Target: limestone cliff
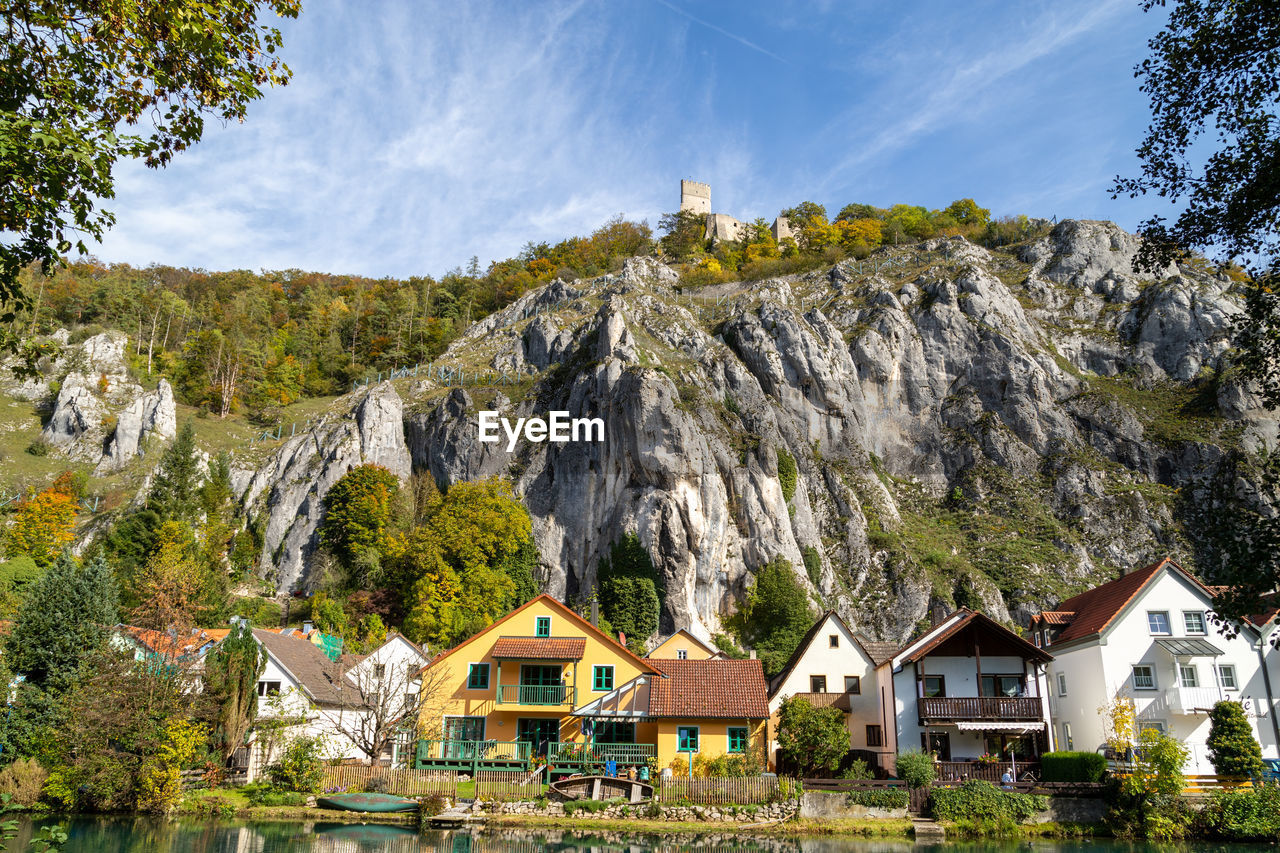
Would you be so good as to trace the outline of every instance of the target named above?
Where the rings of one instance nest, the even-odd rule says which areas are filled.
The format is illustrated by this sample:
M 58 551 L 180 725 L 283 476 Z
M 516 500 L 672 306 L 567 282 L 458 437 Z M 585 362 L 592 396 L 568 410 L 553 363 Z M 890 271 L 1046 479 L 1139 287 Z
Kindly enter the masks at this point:
M 895 250 L 800 276 L 706 288 L 692 300 L 669 269 L 650 259 L 632 259 L 620 274 L 546 286 L 475 325 L 438 363 L 518 377 L 498 387 L 404 379 L 353 395 L 351 416 L 285 442 L 247 482 L 246 504 L 266 521 L 263 556 L 284 588 L 303 583 L 323 491 L 352 463 L 377 460 L 401 474 L 427 470 L 442 484 L 494 475 L 510 477 L 533 517 L 546 589 L 569 599 L 590 591 L 600 555 L 625 532 L 637 532 L 661 572 L 667 591 L 664 629 L 686 625 L 705 636 L 737 605 L 757 567 L 777 554 L 787 558 L 818 600 L 838 608 L 869 633 L 890 639 L 904 638 L 936 602 L 974 605 L 1015 620 L 1089 582 L 1166 553 L 1189 559 L 1187 510 L 1230 452 L 1250 452 L 1276 436 L 1276 425 L 1222 363 L 1239 297 L 1229 279 L 1187 267 L 1144 278 L 1130 266 L 1136 239 L 1109 223 L 1068 221 L 1017 254 L 992 252 L 955 238 Z M 479 409 L 495 409 L 511 419 L 559 410 L 606 421 L 601 443 L 480 443 L 476 423 Z M 779 459 L 797 471 L 793 490 L 779 475 Z

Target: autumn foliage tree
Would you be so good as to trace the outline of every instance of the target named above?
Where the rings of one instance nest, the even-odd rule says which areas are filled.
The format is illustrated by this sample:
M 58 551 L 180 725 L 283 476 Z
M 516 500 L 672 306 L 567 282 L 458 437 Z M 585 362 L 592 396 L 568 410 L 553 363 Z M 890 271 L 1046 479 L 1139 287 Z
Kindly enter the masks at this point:
M 372 550 L 381 553 L 386 549 L 399 482 L 396 476 L 386 468 L 375 464 L 365 464 L 351 469 L 338 480 L 324 496 L 325 517 L 319 528 L 320 541 L 348 568 L 354 565 L 363 552 Z
M 7 548 L 11 554 L 27 554 L 41 567 L 48 567 L 72 541 L 77 505 L 75 493 L 70 474 L 65 473 L 50 487 L 19 503 L 7 531 Z

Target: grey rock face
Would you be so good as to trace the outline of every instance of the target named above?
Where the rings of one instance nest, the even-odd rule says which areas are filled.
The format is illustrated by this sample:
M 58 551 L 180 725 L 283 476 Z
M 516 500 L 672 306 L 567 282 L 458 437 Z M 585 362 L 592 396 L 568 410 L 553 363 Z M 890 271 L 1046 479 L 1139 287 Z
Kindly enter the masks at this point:
M 61 448 L 78 451 L 77 455 L 100 453 L 100 444 L 95 448 L 91 440 L 82 442 L 84 438 L 100 437 L 105 408 L 88 384 L 88 377 L 74 372 L 68 375 L 59 391 L 53 413 L 42 434 L 45 441 Z
M 316 530 L 323 516 L 323 495 L 344 473 L 357 466 L 369 463 L 381 465 L 403 479 L 409 476 L 411 461 L 404 439 L 403 403 L 389 382 L 382 382 L 356 395 L 351 411 L 344 417 L 326 420 L 313 430 L 289 439 L 251 476 L 241 497 L 253 516 L 265 516 L 264 542 L 261 557 L 264 566 L 272 567 L 279 591 L 293 590 L 303 578 L 306 561 L 318 543 Z
M 356 423 L 328 424 L 286 443 L 246 487 L 246 501 L 268 515 L 264 560 L 274 561 L 282 589 L 306 581 L 306 562 L 325 489 L 359 459 L 427 472 L 442 484 L 493 476 L 510 477 L 531 515 L 546 590 L 568 600 L 591 592 L 599 560 L 622 535 L 636 533 L 667 587 L 662 631 L 684 626 L 707 638 L 739 604 L 759 566 L 781 555 L 814 597 L 875 637 L 902 640 L 937 604 L 978 606 L 997 618 L 1019 620 L 1088 584 L 1166 554 L 1186 559 L 1191 549 L 1178 504 L 1218 468 L 1227 449 L 1255 447 L 1278 431 L 1249 388 L 1229 380 L 1217 388 L 1220 411 L 1186 416 L 1191 380 L 1222 366 L 1238 301 L 1227 282 L 1184 268 L 1159 281 L 1133 271 L 1134 238 L 1109 223 L 1064 222 L 1016 258 L 951 238 L 902 249 L 909 271 L 860 272 L 852 262 L 800 276 L 706 287 L 695 300 L 675 292 L 675 273 L 650 259 L 632 259 L 618 275 L 547 285 L 477 323 L 440 361 L 505 366 L 537 380 L 528 392 L 415 385 L 404 416 L 390 386 L 354 403 Z M 606 423 L 602 443 L 479 442 L 479 409 L 494 409 L 512 420 L 557 410 Z M 778 463 L 785 456 L 795 461 L 795 491 L 784 493 Z
M 149 439 L 170 440 L 176 436 L 176 410 L 171 385 L 162 377 L 155 391 L 140 396 L 118 415 L 116 427 L 97 469 L 99 473 L 121 468 L 134 458 L 143 454 Z

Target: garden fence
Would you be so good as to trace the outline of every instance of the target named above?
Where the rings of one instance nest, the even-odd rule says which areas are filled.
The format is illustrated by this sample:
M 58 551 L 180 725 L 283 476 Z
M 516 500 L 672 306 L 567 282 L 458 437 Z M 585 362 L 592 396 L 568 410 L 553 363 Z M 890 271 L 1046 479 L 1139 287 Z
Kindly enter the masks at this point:
M 456 773 L 451 771 L 434 771 L 361 765 L 338 765 L 324 767 L 323 790 L 327 792 L 369 790 L 372 786 L 381 792 L 402 796 L 426 796 L 437 794 L 456 800 L 458 780 Z
M 758 804 L 796 796 L 799 790 L 798 781 L 784 777 L 762 776 L 745 776 L 747 777 L 683 778 L 660 779 L 655 791 L 657 801 L 665 803 L 687 802 L 702 805 Z

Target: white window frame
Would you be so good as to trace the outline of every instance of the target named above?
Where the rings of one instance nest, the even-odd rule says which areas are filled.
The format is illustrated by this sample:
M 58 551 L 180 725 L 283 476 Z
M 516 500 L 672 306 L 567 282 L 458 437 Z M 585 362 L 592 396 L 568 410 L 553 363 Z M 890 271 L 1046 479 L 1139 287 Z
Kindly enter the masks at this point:
M 1204 611 L 1188 610 L 1183 612 L 1184 628 L 1186 635 L 1191 636 L 1203 636 L 1207 635 L 1207 629 L 1208 621 Z M 1199 619 L 1199 628 L 1194 631 L 1188 621 L 1188 617 L 1195 617 Z
M 1131 665 L 1131 681 L 1132 689 L 1136 691 L 1151 691 L 1158 690 L 1158 681 L 1156 672 L 1156 668 L 1153 664 L 1145 663 Z M 1137 671 L 1140 667 L 1149 671 L 1150 681 L 1150 686 L 1140 686 L 1138 683 L 1138 676 Z
M 1067 678 L 1065 672 L 1057 672 L 1057 684 L 1060 698 L 1068 695 L 1067 684 Z
M 809 693 L 819 693 L 824 694 L 828 692 L 827 685 L 827 679 L 825 675 L 809 675 L 810 685 Z M 815 679 L 822 679 L 822 690 L 815 690 Z
M 1236 691 L 1240 690 L 1235 664 L 1220 664 L 1215 666 L 1215 671 L 1218 682 L 1223 690 Z M 1224 672 L 1229 672 L 1232 684 L 1228 685 L 1224 677 Z
M 676 650 L 676 660 L 688 660 L 688 650 L 682 648 Z
M 1167 722 L 1163 720 L 1140 720 L 1136 722 L 1139 736 L 1142 731 L 1149 729 L 1155 730 L 1161 733 L 1168 733 L 1168 727 Z
M 1184 664 L 1179 663 L 1177 666 L 1178 670 L 1178 683 L 1180 687 L 1187 688 L 1197 688 L 1200 686 L 1198 669 L 1195 664 L 1190 663 Z M 1188 673 L 1191 677 L 1191 683 L 1187 683 L 1187 677 Z
M 1171 636 L 1172 632 L 1171 627 L 1171 623 L 1168 611 L 1147 611 L 1147 621 L 1149 634 L 1155 636 Z M 1153 618 L 1162 616 L 1164 620 L 1165 630 L 1161 631 L 1157 630 L 1153 624 Z

